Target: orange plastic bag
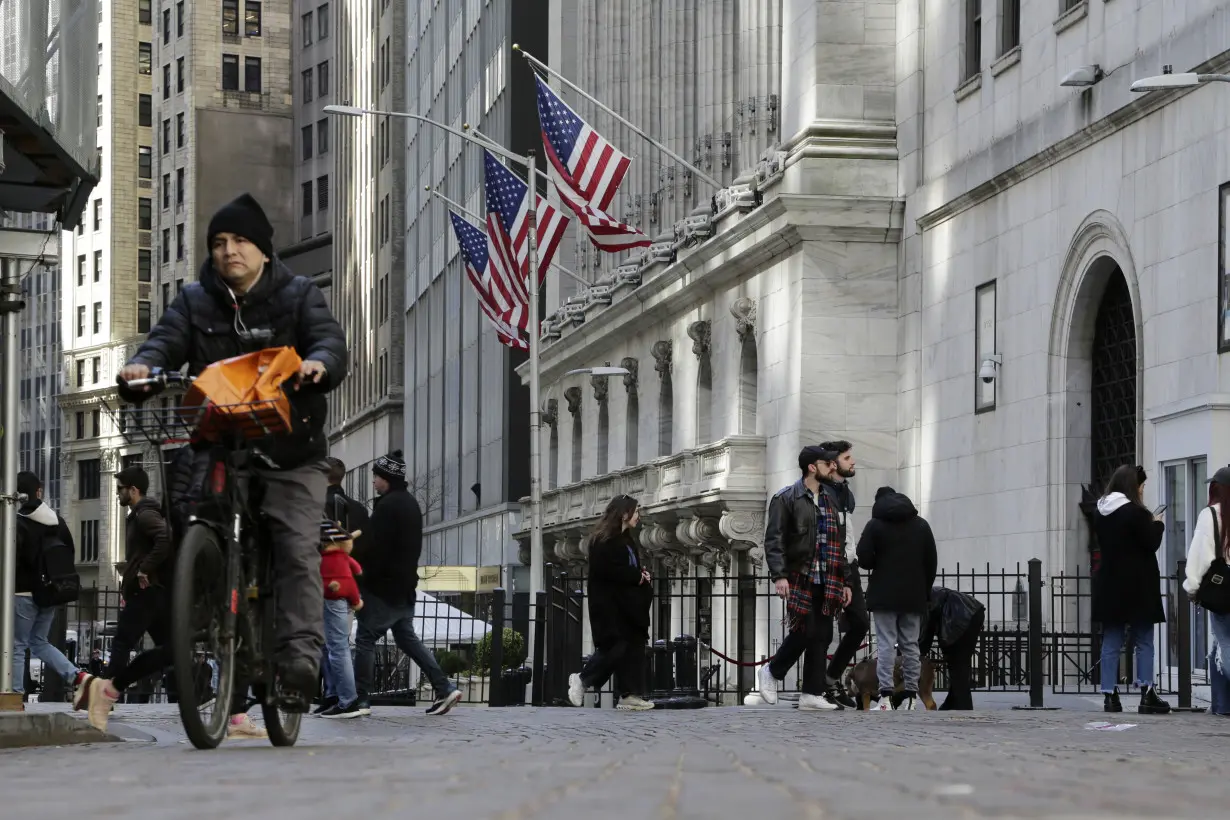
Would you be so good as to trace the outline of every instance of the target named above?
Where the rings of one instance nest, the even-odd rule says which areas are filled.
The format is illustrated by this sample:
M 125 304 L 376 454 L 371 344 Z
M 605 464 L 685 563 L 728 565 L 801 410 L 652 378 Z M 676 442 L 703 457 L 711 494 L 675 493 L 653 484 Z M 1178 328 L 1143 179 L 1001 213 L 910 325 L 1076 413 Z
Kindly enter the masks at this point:
M 186 394 L 181 406 L 186 410 L 205 410 L 200 414 L 199 429 L 206 438 L 213 438 L 222 433 L 240 431 L 249 439 L 290 431 L 292 427 L 290 403 L 281 385 L 298 373 L 303 361 L 292 346 L 268 349 L 216 362 L 205 368 Z

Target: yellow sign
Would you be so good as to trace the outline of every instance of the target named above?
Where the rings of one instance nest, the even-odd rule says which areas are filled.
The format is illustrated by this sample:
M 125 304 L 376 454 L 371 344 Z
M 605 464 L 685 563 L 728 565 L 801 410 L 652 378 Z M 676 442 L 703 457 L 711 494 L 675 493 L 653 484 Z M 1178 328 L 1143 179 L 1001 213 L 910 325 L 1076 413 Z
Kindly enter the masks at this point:
M 502 570 L 501 566 L 484 567 L 462 566 L 421 566 L 418 571 L 420 580 L 419 588 L 429 592 L 460 592 L 487 593 L 501 585 Z

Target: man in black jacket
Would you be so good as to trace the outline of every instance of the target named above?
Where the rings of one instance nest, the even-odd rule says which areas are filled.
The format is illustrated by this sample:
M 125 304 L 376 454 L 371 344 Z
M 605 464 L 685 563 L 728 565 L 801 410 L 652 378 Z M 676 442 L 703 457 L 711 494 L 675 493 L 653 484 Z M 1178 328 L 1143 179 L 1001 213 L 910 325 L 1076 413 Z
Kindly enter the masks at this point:
M 856 558 L 851 545 L 847 517 L 854 512 L 856 504 L 850 481 L 856 474 L 856 463 L 852 453 L 853 447 L 850 441 L 836 440 L 820 443 L 819 448 L 839 453 L 834 463 L 835 469 L 830 477 L 821 481 L 821 486 L 839 511 L 839 530 L 850 570 L 851 601 L 844 609 L 838 622 L 845 630 L 829 662 L 827 671 L 828 685 L 826 698 L 847 708 L 857 708 L 857 704 L 841 684 L 844 674 L 867 635 L 870 624 Z
M 74 544 L 71 534 L 63 519 L 42 500 L 43 487 L 39 478 L 31 472 L 23 471 L 17 475 L 18 494 L 26 496 L 17 511 L 15 596 L 13 604 L 15 616 L 12 674 L 12 692 L 24 693 L 27 649 L 47 667 L 53 669 L 70 688 L 78 685 L 84 678 L 80 670 L 46 639 L 58 607 L 37 605 L 33 595 L 40 582 L 37 558 L 46 537 L 54 538 L 73 552 Z M 0 688 L 7 683 L 0 680 Z
M 396 644 L 429 677 L 437 698 L 427 711 L 428 715 L 445 715 L 461 698 L 461 693 L 442 671 L 434 656 L 424 645 L 413 629 L 419 561 L 422 549 L 422 514 L 418 503 L 408 490 L 405 474 L 406 466 L 400 451 L 378 458 L 373 468 L 373 486 L 378 496 L 369 522 L 370 534 L 361 550 L 356 548 L 353 556 L 364 569 L 360 582 L 364 605 L 357 613 L 358 624 L 355 652 L 355 678 L 361 714 L 370 714 L 370 698 L 374 673 L 374 646 L 391 628 Z
M 275 655 L 282 688 L 306 696 L 315 690 L 323 640 L 323 593 L 319 574 L 318 531 L 326 490 L 324 458 L 328 449 L 324 429 L 328 404 L 324 394 L 342 382 L 347 368 L 347 343 L 320 290 L 309 279 L 291 274 L 273 254 L 273 229 L 259 204 L 246 193 L 216 212 L 208 227 L 207 240 L 211 258 L 202 265 L 198 282 L 186 285 L 120 374 L 121 393 L 130 398 L 122 383 L 148 376 L 151 368 L 177 369 L 186 363 L 194 376 L 213 362 L 266 348 L 293 346 L 304 361 L 289 400 L 297 422 L 291 433 L 260 444 L 256 472 L 266 487 L 262 510 L 269 520 L 276 561 L 275 587 L 280 607 Z
M 919 640 L 930 593 L 937 571 L 937 552 L 934 537 L 927 521 L 920 516 L 909 498 L 890 487 L 881 487 L 877 492 L 870 519 L 861 535 L 857 550 L 859 566 L 872 572 L 867 593 L 867 608 L 875 614 L 877 646 L 877 668 L 880 696 L 873 710 L 890 711 L 899 708 L 913 710 L 916 706 L 921 667 Z M 894 668 L 898 649 L 902 659 L 903 691 L 894 697 Z
M 800 710 L 831 710 L 843 707 L 827 697 L 826 654 L 833 635 L 833 617 L 851 601 L 851 572 L 840 537 L 838 508 L 820 484 L 835 473 L 838 453 L 810 445 L 801 451 L 798 462 L 802 475 L 800 480 L 776 493 L 769 502 L 764 545 L 768 567 L 778 595 L 785 601 L 790 624 L 789 632 L 773 659 L 759 671 L 759 689 L 762 700 L 771 705 L 777 702 L 778 684 L 801 657 L 806 653 L 799 705 Z

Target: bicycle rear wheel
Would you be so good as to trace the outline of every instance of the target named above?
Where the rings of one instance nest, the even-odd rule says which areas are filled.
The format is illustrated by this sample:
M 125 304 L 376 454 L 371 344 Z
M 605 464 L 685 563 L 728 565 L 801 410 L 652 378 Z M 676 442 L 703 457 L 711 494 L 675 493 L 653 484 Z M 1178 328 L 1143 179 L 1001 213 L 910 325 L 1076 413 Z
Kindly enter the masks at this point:
M 264 697 L 261 703 L 262 713 L 270 741 L 275 747 L 286 747 L 293 746 L 297 741 L 301 727 L 302 713 L 296 712 L 288 712 L 281 709 L 276 702 L 270 702 L 270 698 Z
M 189 740 L 198 749 L 215 749 L 225 736 L 231 707 L 235 661 L 234 637 L 222 638 L 223 624 L 230 605 L 230 588 L 226 576 L 226 555 L 220 537 L 208 525 L 196 524 L 188 528 L 176 558 L 172 607 L 172 652 L 174 671 L 179 692 L 179 709 L 181 720 Z M 217 683 L 203 692 L 194 669 L 195 658 L 202 653 L 207 659 L 211 654 L 217 665 Z

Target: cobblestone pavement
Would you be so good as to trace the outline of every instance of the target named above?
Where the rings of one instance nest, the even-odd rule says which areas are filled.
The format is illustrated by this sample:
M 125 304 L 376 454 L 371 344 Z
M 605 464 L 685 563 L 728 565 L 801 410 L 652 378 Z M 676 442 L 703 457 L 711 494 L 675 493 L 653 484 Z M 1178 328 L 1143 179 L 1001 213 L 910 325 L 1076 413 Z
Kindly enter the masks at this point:
M 482 818 L 910 818 L 1125 818 L 1214 817 L 1224 812 L 1225 780 L 1212 764 L 1225 756 L 1230 722 L 1206 715 L 1147 716 L 1086 711 L 936 713 L 805 713 L 782 706 L 626 713 L 605 709 L 459 708 L 445 718 L 429 718 L 418 709 L 379 709 L 369 719 L 335 722 L 306 718 L 299 746 L 277 750 L 262 742 L 229 743 L 212 752 L 196 752 L 183 740 L 173 706 L 119 706 L 112 723 L 134 740 L 123 744 L 0 751 L 5 817 L 90 815 L 96 818 L 210 817 L 365 818 L 420 816 Z M 1137 726 L 1123 731 L 1094 731 L 1085 726 L 1106 716 Z

